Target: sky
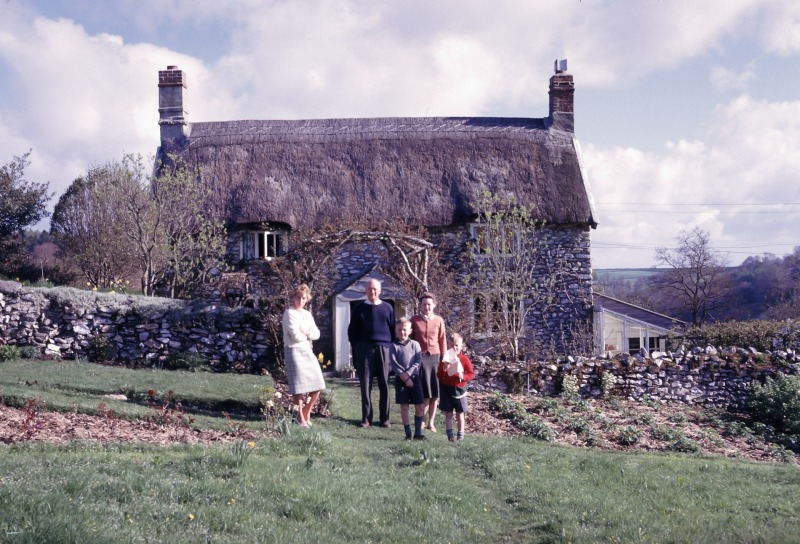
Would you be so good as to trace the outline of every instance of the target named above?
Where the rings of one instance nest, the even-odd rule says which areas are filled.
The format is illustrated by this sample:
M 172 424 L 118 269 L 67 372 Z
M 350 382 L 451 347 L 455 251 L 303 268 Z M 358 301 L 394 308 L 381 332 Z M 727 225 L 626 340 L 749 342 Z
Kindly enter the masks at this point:
M 157 72 L 175 64 L 187 73 L 186 107 L 189 121 L 428 116 L 472 116 L 547 117 L 548 85 L 555 59 L 566 59 L 575 81 L 575 126 L 600 225 L 591 233 L 593 268 L 653 267 L 656 247 L 673 247 L 679 231 L 699 227 L 709 232 L 713 246 L 735 266 L 751 255 L 791 253 L 800 241 L 800 1 L 783 0 L 269 0 L 0 0 L 0 165 L 32 149 L 26 179 L 50 184 L 53 205 L 74 179 L 93 167 L 132 153 L 152 158 L 159 143 Z

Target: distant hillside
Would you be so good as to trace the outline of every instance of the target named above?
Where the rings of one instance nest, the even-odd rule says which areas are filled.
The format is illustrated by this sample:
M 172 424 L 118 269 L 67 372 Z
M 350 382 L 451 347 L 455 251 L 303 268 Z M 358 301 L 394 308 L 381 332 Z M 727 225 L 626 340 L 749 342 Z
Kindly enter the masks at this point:
M 622 268 L 618 269 L 597 269 L 593 270 L 598 284 L 616 284 L 620 283 L 633 284 L 638 280 L 659 274 L 662 270 L 654 268 Z

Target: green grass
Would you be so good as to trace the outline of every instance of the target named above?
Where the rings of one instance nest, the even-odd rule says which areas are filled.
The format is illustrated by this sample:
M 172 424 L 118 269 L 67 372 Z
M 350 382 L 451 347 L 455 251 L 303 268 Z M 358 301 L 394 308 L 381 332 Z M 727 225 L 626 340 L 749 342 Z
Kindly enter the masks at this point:
M 164 399 L 169 391 L 173 391 L 172 400 L 181 403 L 187 411 L 194 414 L 198 424 L 210 428 L 224 428 L 224 423 L 219 416 L 222 411 L 230 412 L 232 416 L 244 419 L 257 419 L 259 414 L 259 387 L 267 387 L 274 384 L 269 376 L 262 376 L 180 371 L 150 370 L 138 370 L 69 361 L 14 360 L 0 363 L 0 396 L 7 405 L 21 406 L 30 398 L 42 399 L 49 410 L 74 411 L 97 414 L 99 404 L 103 403 L 119 417 L 130 418 L 141 418 L 148 412 L 150 401 L 148 390 L 154 390 L 157 399 Z M 105 394 L 126 394 L 135 403 L 104 398 Z M 217 417 L 203 416 L 215 412 Z
M 628 454 L 573 448 L 527 439 L 469 435 L 459 447 L 447 442 L 441 431 L 422 444 L 403 441 L 397 410 L 393 411 L 393 429 L 360 429 L 354 425 L 360 412 L 357 387 L 338 383 L 333 417 L 315 421 L 312 429 L 293 428 L 287 437 L 258 441 L 243 464 L 231 445 L 154 447 L 130 444 L 0 444 L 0 542 L 482 542 L 716 542 L 737 543 L 800 542 L 800 468 L 676 454 Z M 7 384 L 9 367 L 0 364 L 0 377 Z

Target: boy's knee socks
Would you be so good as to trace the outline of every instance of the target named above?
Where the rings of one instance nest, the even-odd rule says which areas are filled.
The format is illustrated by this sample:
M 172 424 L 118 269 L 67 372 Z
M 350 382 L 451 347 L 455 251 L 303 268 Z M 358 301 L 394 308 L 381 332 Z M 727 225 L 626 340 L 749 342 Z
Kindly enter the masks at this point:
M 452 428 L 447 428 L 446 431 L 448 439 L 453 439 L 454 437 Z
M 414 418 L 415 436 L 421 436 L 422 432 L 422 425 L 424 418 L 424 416 L 416 416 L 415 414 Z
M 411 431 L 411 426 L 409 425 L 404 425 L 404 429 L 406 438 L 411 438 L 412 434 Z

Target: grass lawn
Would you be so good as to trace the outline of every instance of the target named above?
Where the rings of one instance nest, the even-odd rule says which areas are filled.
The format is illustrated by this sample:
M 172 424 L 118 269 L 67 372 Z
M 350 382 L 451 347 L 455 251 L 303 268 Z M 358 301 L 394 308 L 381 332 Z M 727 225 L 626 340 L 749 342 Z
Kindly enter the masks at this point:
M 392 429 L 361 429 L 353 425 L 360 413 L 357 387 L 337 382 L 332 418 L 314 420 L 313 429 L 292 428 L 287 436 L 248 443 L 160 447 L 131 444 L 76 443 L 57 445 L 28 442 L 0 446 L 0 542 L 590 542 L 800 542 L 800 469 L 796 466 L 671 454 L 629 454 L 566 447 L 525 438 L 505 438 L 471 435 L 459 446 L 447 442 L 441 431 L 423 443 L 404 442 L 396 409 Z M 26 388 L 27 394 L 54 392 L 69 396 L 82 384 L 89 406 L 108 382 L 108 393 L 117 393 L 121 383 L 146 388 L 173 389 L 177 395 L 191 395 L 209 407 L 216 398 L 253 402 L 264 377 L 182 373 L 143 378 L 138 371 L 83 365 L 94 377 L 80 385 L 49 371 L 46 383 L 31 374 L 20 382 L 39 382 L 23 387 L 14 376 L 29 362 L 0 363 L 0 390 L 7 398 L 18 399 L 15 387 Z

